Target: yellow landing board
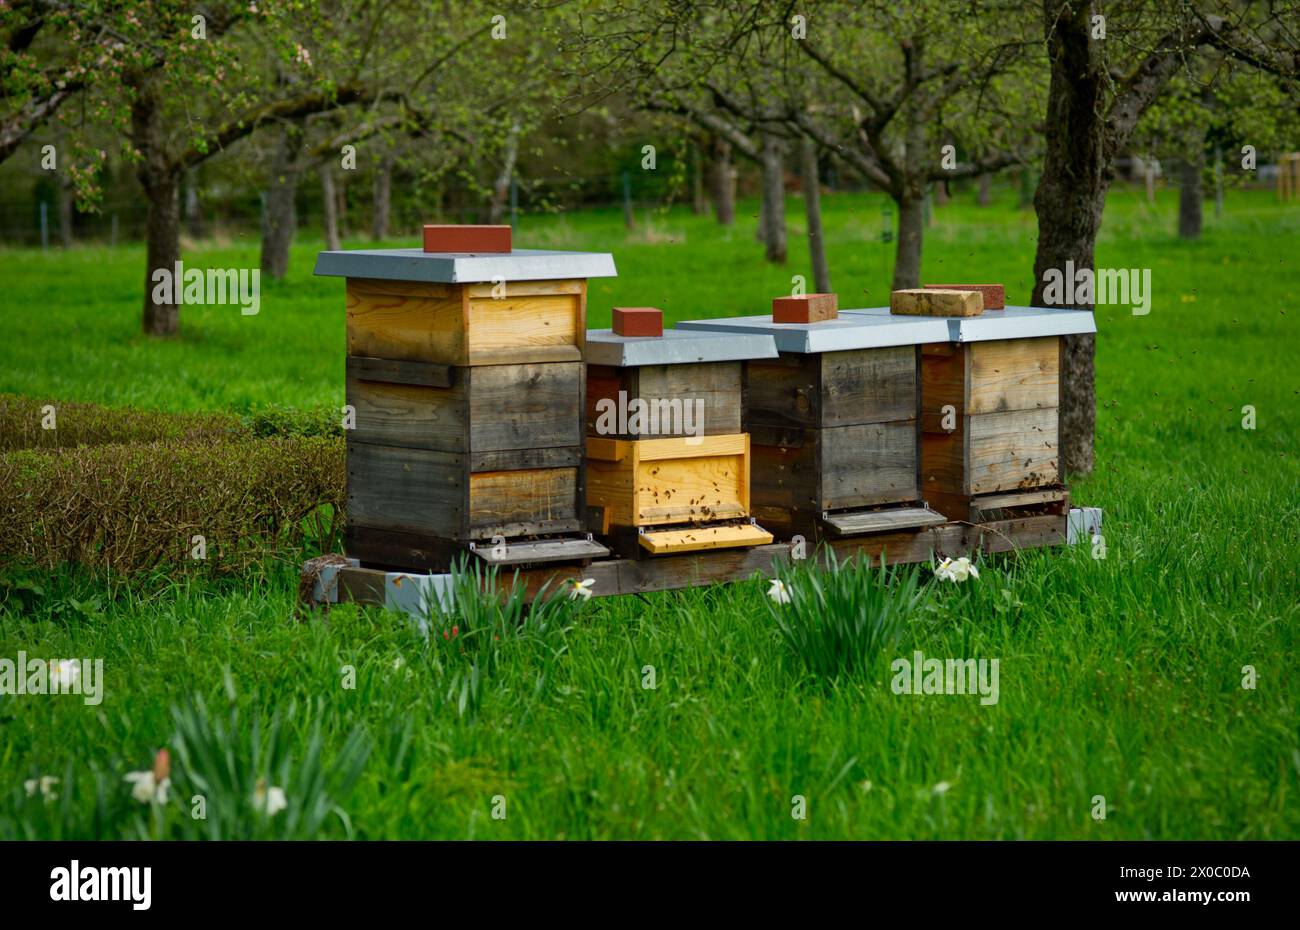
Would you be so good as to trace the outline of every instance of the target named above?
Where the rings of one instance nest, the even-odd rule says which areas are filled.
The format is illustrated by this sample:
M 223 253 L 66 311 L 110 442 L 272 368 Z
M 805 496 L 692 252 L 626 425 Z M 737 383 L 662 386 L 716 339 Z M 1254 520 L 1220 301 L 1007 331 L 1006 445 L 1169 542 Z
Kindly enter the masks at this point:
M 653 554 L 668 554 L 710 549 L 764 545 L 773 542 L 773 534 L 754 524 L 689 528 L 685 529 L 657 530 L 640 534 L 639 544 Z

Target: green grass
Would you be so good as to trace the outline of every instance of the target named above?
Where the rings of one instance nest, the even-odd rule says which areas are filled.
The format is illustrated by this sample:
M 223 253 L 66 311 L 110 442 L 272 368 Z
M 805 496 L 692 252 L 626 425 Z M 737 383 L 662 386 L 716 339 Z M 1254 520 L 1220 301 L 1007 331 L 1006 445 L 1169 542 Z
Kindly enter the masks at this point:
M 815 677 L 770 615 L 763 582 L 560 606 L 545 630 L 502 640 L 482 663 L 436 633 L 427 642 L 399 616 L 342 605 L 324 623 L 295 621 L 293 569 L 274 565 L 235 584 L 172 583 L 119 591 L 72 573 L 30 578 L 38 593 L 10 587 L 0 613 L 0 656 L 103 657 L 106 699 L 92 708 L 73 697 L 0 697 L 0 836 L 292 835 L 483 838 L 1300 838 L 1300 682 L 1297 678 L 1299 428 L 1297 210 L 1260 193 L 1234 193 L 1198 243 L 1174 237 L 1174 193 L 1150 209 L 1139 195 L 1118 190 L 1109 203 L 1097 263 L 1154 270 L 1151 315 L 1099 308 L 1098 471 L 1073 485 L 1074 499 L 1106 508 L 1105 559 L 1083 548 L 990 561 L 967 587 L 928 585 L 899 648 L 939 657 L 999 658 L 1001 698 L 893 695 L 888 654 L 834 677 Z M 181 410 L 342 403 L 342 283 L 309 275 L 317 243 L 298 245 L 288 280 L 266 288 L 258 317 L 223 308 L 183 308 L 184 339 L 162 344 L 138 337 L 141 249 L 0 252 L 0 274 L 8 284 L 8 338 L 0 343 L 0 392 Z M 732 232 L 680 211 L 647 219 L 629 238 L 616 211 L 523 220 L 520 245 L 612 250 L 621 277 L 592 283 L 591 326 L 607 325 L 610 305 L 661 305 L 671 320 L 757 311 L 806 269 L 798 201 L 791 200 L 791 265 L 763 267 L 746 203 Z M 961 200 L 938 210 L 926 240 L 925 278 L 1004 280 L 1014 302 L 1028 298 L 1035 224 L 1008 202 L 983 211 Z M 844 306 L 884 304 L 889 274 L 878 197 L 826 197 L 831 274 Z M 154 812 L 131 800 L 123 773 L 146 768 L 160 745 L 171 747 L 180 801 Z M 195 783 L 176 746 L 228 751 L 236 775 L 208 781 L 215 826 L 189 819 Z M 287 788 L 290 808 L 267 823 L 246 809 L 256 775 Z M 187 261 L 216 265 L 256 263 L 255 242 L 187 254 Z M 21 782 L 41 773 L 63 778 L 57 803 L 25 800 Z M 807 798 L 807 820 L 791 819 L 791 796 Z M 369 750 L 355 782 L 346 775 L 361 746 Z M 1241 429 L 1243 405 L 1256 407 L 1257 429 Z M 1093 820 L 1094 795 L 1106 797 L 1107 819 Z M 1242 689 L 1244 665 L 1258 671 L 1257 688 Z M 506 819 L 492 819 L 495 796 L 505 797 Z M 658 687 L 642 687 L 650 665 Z

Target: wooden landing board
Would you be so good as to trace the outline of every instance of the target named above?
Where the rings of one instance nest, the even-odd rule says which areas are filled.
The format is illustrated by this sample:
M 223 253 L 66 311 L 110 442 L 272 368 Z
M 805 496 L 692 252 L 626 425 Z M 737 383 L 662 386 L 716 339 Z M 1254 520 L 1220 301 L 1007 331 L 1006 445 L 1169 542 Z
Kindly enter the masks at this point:
M 872 511 L 864 511 L 830 514 L 825 517 L 825 523 L 832 532 L 840 536 L 849 536 L 886 531 L 912 529 L 929 526 L 935 526 L 948 522 L 943 515 L 923 507 L 911 507 Z
M 589 539 L 553 539 L 522 542 L 513 542 L 507 545 L 503 553 L 499 553 L 496 547 L 489 544 L 481 545 L 472 550 L 474 554 L 490 565 L 511 565 L 585 560 L 607 557 L 610 553 L 608 548 Z
M 656 555 L 724 548 L 743 547 L 771 544 L 774 539 L 773 534 L 754 524 L 728 525 L 650 531 L 640 534 L 638 540 L 641 547 Z
M 776 563 L 789 561 L 792 547 L 787 542 L 749 548 L 713 550 L 637 560 L 617 559 L 598 561 L 582 567 L 542 568 L 503 574 L 501 581 L 507 584 L 516 573 L 533 597 L 547 581 L 552 581 L 551 589 L 568 580 L 593 579 L 592 593 L 599 597 L 669 590 L 748 579 L 755 574 L 770 576 Z M 840 561 L 857 556 L 878 560 L 883 553 L 888 565 L 928 561 L 933 557 L 955 557 L 979 552 L 993 553 L 1066 544 L 1067 515 L 1043 515 L 976 525 L 950 523 L 925 529 L 834 540 L 827 544 Z M 368 568 L 342 568 L 339 573 L 339 601 L 383 606 L 385 602 L 385 570 Z

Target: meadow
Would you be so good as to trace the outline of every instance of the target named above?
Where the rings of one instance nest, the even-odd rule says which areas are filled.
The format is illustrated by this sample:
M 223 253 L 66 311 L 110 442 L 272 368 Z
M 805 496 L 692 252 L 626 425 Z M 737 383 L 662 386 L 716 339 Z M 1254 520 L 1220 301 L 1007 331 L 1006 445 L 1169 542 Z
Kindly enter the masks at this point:
M 165 579 L 119 585 L 77 570 L 0 578 L 0 657 L 103 658 L 104 702 L 92 707 L 76 696 L 0 695 L 0 837 L 714 838 L 1293 839 L 1300 837 L 1300 674 L 1296 660 L 1300 551 L 1300 375 L 1290 354 L 1300 343 L 1300 208 L 1278 204 L 1271 192 L 1230 191 L 1222 218 L 1209 213 L 1201 240 L 1175 237 L 1176 191 L 1162 191 L 1155 205 L 1122 188 L 1111 195 L 1097 253 L 1098 266 L 1152 269 L 1151 313 L 1098 307 L 1097 471 L 1071 483 L 1074 501 L 1105 508 L 1104 546 L 1029 552 L 982 562 L 980 579 L 952 586 L 920 573 L 923 595 L 893 651 L 829 674 L 782 635 L 764 580 L 640 597 L 556 603 L 519 625 L 507 609 L 476 604 L 423 638 L 403 616 L 344 604 L 306 623 L 296 613 L 297 553 L 233 580 Z M 260 314 L 241 317 L 237 307 L 183 307 L 181 340 L 155 343 L 139 335 L 144 249 L 0 250 L 8 332 L 0 344 L 0 393 L 178 411 L 251 411 L 267 405 L 337 408 L 343 401 L 344 324 L 342 283 L 310 275 L 319 243 L 303 236 L 284 282 L 264 282 Z M 729 231 L 684 209 L 641 213 L 629 232 L 617 210 L 521 219 L 517 245 L 612 251 L 620 277 L 591 282 L 589 326 L 607 326 L 612 305 L 661 306 L 669 321 L 759 312 L 807 268 L 800 200 L 790 198 L 790 264 L 763 265 L 749 201 Z M 1028 301 L 1036 224 L 1007 191 L 988 209 L 964 196 L 935 211 L 925 244 L 924 279 L 1004 281 L 1010 304 Z M 842 307 L 886 305 L 893 246 L 881 243 L 882 198 L 839 193 L 824 198 L 830 271 Z M 889 657 L 923 655 L 1000 659 L 1000 699 L 892 693 Z M 172 752 L 173 796 L 165 806 L 137 803 L 123 775 L 148 768 L 160 746 Z M 256 266 L 257 241 L 238 240 L 188 249 L 187 266 Z M 249 804 L 261 781 L 284 789 L 286 809 L 268 818 Z M 47 800 L 23 783 L 56 776 Z M 806 801 L 806 818 L 791 817 L 796 795 Z

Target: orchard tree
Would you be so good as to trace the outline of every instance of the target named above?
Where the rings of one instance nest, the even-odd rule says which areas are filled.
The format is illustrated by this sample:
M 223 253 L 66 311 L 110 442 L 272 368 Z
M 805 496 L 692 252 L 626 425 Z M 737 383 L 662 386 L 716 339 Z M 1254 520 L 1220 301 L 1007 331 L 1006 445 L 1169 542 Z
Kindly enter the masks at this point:
M 1213 50 L 1234 62 L 1273 73 L 1292 83 L 1300 69 L 1295 23 L 1300 22 L 1300 3 L 1291 2 L 1158 4 L 1148 1 L 1103 5 L 1089 0 L 1044 0 L 1039 7 L 1050 69 L 1042 171 L 1034 198 L 1039 233 L 1035 261 L 1033 303 L 1042 307 L 1048 272 L 1063 273 L 1069 262 L 1077 269 L 1093 269 L 1096 240 L 1107 192 L 1115 174 L 1115 159 L 1127 146 L 1139 121 L 1179 74 L 1196 74 L 1188 65 L 1206 50 Z M 1095 401 L 1095 335 L 1067 336 L 1062 375 L 1063 391 L 1061 421 L 1063 468 L 1072 473 L 1090 473 L 1094 462 Z

